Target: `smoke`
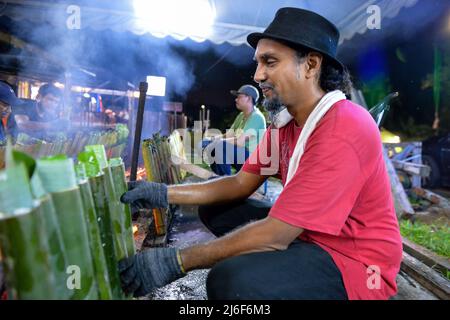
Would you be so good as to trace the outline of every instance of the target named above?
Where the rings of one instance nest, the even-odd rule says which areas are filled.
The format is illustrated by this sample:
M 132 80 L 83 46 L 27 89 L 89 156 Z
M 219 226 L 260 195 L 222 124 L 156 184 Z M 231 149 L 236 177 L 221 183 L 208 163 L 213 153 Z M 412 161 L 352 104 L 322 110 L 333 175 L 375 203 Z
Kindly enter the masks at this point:
M 194 87 L 206 79 L 204 74 L 213 75 L 218 65 L 224 63 L 232 69 L 252 64 L 253 49 L 248 46 L 234 46 L 227 44 L 217 45 L 209 41 L 199 43 L 188 39 L 181 42 L 170 37 L 156 38 L 148 34 L 136 35 L 132 33 L 113 30 L 95 30 L 83 25 L 83 17 L 78 29 L 72 12 L 67 12 L 68 4 L 52 5 L 36 8 L 28 6 L 8 6 L 8 11 L 2 19 L 14 18 L 11 28 L 12 34 L 32 45 L 20 51 L 17 57 L 20 62 L 18 76 L 30 77 L 46 82 L 56 81 L 64 83 L 66 73 L 72 74 L 72 85 L 94 87 L 105 84 L 102 88 L 120 90 L 130 89 L 129 82 L 137 90 L 140 81 L 144 81 L 148 75 L 162 76 L 167 78 L 166 85 L 166 96 L 160 99 L 154 98 L 150 104 L 151 111 L 161 111 L 162 100 L 171 101 L 182 101 Z M 198 57 L 214 56 L 205 63 L 199 66 Z M 81 17 L 85 14 L 81 6 Z M 217 75 L 217 80 L 224 75 Z
M 156 61 L 155 70 L 157 75 L 164 75 L 169 80 L 167 83 L 167 94 L 170 98 L 175 95 L 179 97 L 185 97 L 187 93 L 195 83 L 194 68 L 192 64 L 177 53 L 167 42 L 166 44 L 156 57 Z

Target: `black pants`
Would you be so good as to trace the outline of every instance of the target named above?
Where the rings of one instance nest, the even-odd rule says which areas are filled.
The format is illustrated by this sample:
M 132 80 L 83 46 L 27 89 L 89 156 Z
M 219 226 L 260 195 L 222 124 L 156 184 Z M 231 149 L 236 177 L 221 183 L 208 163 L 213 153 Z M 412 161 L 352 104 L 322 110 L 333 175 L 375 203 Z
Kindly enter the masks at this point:
M 209 273 L 206 284 L 208 299 L 218 300 L 241 299 L 331 299 L 346 300 L 347 296 L 343 283 L 341 274 L 330 255 L 316 244 L 296 240 L 284 251 L 271 251 L 247 254 L 226 259 L 215 265 Z M 219 206 L 203 206 L 199 208 L 199 218 L 212 233 L 219 237 L 248 222 L 266 218 L 272 204 L 267 202 L 249 199 L 243 202 Z

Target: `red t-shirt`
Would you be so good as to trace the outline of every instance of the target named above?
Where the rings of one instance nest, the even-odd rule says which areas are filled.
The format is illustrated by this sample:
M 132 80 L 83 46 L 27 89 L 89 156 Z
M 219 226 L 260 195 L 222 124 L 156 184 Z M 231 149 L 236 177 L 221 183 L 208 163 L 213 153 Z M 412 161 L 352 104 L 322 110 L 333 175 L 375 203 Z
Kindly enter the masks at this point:
M 349 299 L 386 299 L 397 293 L 396 280 L 402 257 L 402 244 L 398 223 L 393 204 L 389 179 L 385 166 L 379 129 L 368 112 L 363 108 L 347 100 L 343 100 L 336 103 L 320 121 L 306 143 L 305 150 L 297 170 L 291 181 L 285 185 L 289 162 L 302 129 L 292 121 L 278 131 L 278 137 L 274 134 L 277 129 L 269 128 L 258 147 L 243 166 L 244 171 L 260 175 L 269 173 L 262 171 L 275 166 L 275 170 L 270 173 L 281 178 L 284 188 L 270 211 L 269 215 L 287 223 L 304 229 L 299 239 L 318 244 L 331 255 L 341 273 Z

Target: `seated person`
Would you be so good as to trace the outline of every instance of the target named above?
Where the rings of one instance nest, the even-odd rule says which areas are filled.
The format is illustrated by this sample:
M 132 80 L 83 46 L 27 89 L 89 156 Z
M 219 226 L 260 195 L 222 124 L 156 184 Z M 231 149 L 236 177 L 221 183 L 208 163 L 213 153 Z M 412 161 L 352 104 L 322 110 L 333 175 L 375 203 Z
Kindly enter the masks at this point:
M 60 116 L 60 104 L 62 96 L 61 90 L 51 84 L 44 84 L 39 89 L 36 102 L 26 108 L 21 108 L 21 110 L 14 113 L 19 132 L 23 132 L 39 139 L 45 139 L 49 130 L 54 132 L 67 130 L 68 124 L 67 120 L 61 119 Z
M 207 148 L 204 150 L 214 158 L 210 168 L 218 175 L 230 175 L 232 164 L 238 172 L 245 161 L 257 146 L 266 128 L 266 121 L 264 116 L 260 110 L 255 106 L 259 98 L 259 92 L 254 86 L 248 85 L 244 85 L 237 90 L 231 90 L 230 93 L 235 96 L 236 108 L 241 111 L 227 132 L 208 141 L 204 141 L 202 146 Z
M 17 98 L 12 88 L 7 84 L 3 82 L 0 82 L 0 116 L 1 120 L 0 125 L 0 142 L 6 139 L 7 135 L 11 135 L 14 139 L 17 133 L 17 126 L 13 116 L 11 116 L 12 111 L 12 107 L 18 106 L 22 104 L 21 100 Z

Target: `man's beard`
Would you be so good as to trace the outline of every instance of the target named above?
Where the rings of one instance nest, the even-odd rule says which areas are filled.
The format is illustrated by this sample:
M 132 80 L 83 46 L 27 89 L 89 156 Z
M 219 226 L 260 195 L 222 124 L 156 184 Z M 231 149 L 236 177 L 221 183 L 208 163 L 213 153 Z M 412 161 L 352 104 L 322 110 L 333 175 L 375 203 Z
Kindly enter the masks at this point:
M 269 99 L 265 98 L 263 102 L 263 106 L 269 113 L 269 118 L 272 124 L 273 123 L 274 123 L 276 119 L 278 114 L 283 110 L 285 109 L 285 107 L 283 103 L 279 97 L 275 96 L 271 99 Z

